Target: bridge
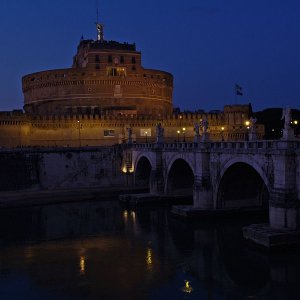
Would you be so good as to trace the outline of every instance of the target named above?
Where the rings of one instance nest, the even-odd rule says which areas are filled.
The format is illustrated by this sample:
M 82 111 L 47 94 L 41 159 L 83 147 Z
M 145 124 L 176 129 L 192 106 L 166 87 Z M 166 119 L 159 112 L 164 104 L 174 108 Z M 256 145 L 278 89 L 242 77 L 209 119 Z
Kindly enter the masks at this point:
M 300 194 L 300 140 L 257 140 L 255 141 L 220 142 L 177 143 L 135 144 L 128 145 L 125 151 L 125 156 L 124 168 L 127 173 L 133 173 L 134 185 L 149 185 L 150 193 L 154 195 L 189 195 L 193 197 L 193 205 L 188 210 L 202 210 L 213 211 L 243 208 L 265 207 L 269 209 L 269 223 L 268 228 L 253 228 L 249 231 L 245 230 L 244 234 L 254 240 L 262 240 L 262 244 L 268 245 L 277 243 L 278 235 L 282 230 L 292 232 L 300 230 L 299 208 Z M 300 240 L 300 236 L 295 239 Z

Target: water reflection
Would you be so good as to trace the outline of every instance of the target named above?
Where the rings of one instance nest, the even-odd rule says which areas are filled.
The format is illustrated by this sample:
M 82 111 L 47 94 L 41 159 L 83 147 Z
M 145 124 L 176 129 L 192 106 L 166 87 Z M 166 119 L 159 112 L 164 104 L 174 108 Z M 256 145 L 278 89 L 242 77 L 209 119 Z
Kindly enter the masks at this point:
M 0 211 L 0 242 L 2 246 L 0 250 L 0 299 L 172 299 L 298 299 L 300 279 L 300 259 L 297 251 L 271 255 L 246 246 L 242 240 L 241 226 L 254 220 L 210 223 L 191 224 L 172 218 L 168 209 L 145 208 L 136 210 L 124 210 L 115 202 L 107 202 L 95 203 L 91 202 L 47 206 L 22 209 Z
M 86 258 L 84 256 L 81 256 L 80 259 L 80 274 L 83 275 L 85 274 Z
M 185 284 L 183 288 L 182 289 L 183 292 L 187 294 L 190 294 L 193 290 L 193 289 L 190 284 L 190 281 L 186 280 L 185 279 Z
M 152 254 L 153 256 L 152 250 L 153 249 L 149 248 L 147 250 L 146 262 L 147 268 L 150 272 L 152 269 Z

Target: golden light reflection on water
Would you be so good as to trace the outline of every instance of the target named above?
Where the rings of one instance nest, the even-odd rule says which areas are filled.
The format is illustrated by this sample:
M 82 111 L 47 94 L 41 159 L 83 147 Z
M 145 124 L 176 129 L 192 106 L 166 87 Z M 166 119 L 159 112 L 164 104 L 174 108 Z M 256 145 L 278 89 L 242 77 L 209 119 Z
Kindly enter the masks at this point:
M 26 247 L 25 252 L 25 257 L 30 260 L 32 259 L 34 255 L 33 248 L 31 246 L 27 246 L 29 247 Z
M 86 266 L 86 258 L 83 256 L 81 256 L 80 259 L 80 274 L 83 275 L 85 274 Z
M 136 213 L 135 211 L 131 211 L 129 212 L 128 210 L 124 210 L 123 215 L 123 217 L 126 224 L 129 219 L 134 225 L 136 222 Z
M 128 217 L 128 212 L 126 209 L 123 213 L 124 220 L 127 221 Z
M 151 248 L 147 248 L 146 262 L 147 268 L 148 270 L 152 270 L 152 266 L 153 262 L 152 258 L 153 254 L 153 250 Z
M 136 213 L 133 211 L 131 211 L 131 216 L 134 224 L 136 221 Z
M 193 289 L 191 286 L 189 281 L 187 280 L 185 280 L 185 284 L 183 288 L 182 289 L 183 292 L 187 294 L 188 294 L 192 293 Z
M 140 228 L 138 223 L 137 220 L 138 219 L 137 216 L 136 212 L 133 210 L 124 210 L 123 213 L 123 217 L 124 223 L 128 229 L 133 230 L 134 233 L 137 234 L 140 232 Z

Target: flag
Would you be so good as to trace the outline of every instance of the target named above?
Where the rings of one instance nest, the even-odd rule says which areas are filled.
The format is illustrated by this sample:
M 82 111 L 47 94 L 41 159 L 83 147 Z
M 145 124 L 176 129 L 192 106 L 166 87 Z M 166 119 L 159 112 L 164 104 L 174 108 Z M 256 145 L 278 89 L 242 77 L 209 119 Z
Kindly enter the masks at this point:
M 242 87 L 241 87 L 237 84 L 235 84 L 235 89 L 236 95 L 243 96 Z

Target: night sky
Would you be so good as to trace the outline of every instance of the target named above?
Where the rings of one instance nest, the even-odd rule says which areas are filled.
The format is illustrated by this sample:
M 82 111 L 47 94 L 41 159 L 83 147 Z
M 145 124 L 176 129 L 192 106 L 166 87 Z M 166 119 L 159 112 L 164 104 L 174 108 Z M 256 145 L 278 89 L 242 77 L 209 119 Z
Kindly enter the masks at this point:
M 135 42 L 138 50 L 142 51 L 143 67 L 170 71 L 174 76 L 174 105 L 187 110 L 201 109 L 210 110 L 223 108 L 223 104 L 246 103 L 251 102 L 255 111 L 270 107 L 282 107 L 287 106 L 300 109 L 300 0 L 189 0 L 185 1 L 169 0 L 153 0 L 149 1 L 135 0 L 100 0 L 100 19 L 105 25 L 105 39 L 131 42 Z M 96 0 L 0 0 L 0 11 L 1 45 L 0 50 L 0 110 L 9 110 L 23 107 L 23 98 L 21 88 L 21 77 L 26 74 L 43 70 L 70 67 L 80 37 L 97 39 L 94 24 L 96 17 Z M 244 96 L 236 99 L 234 89 L 235 82 L 243 88 Z

